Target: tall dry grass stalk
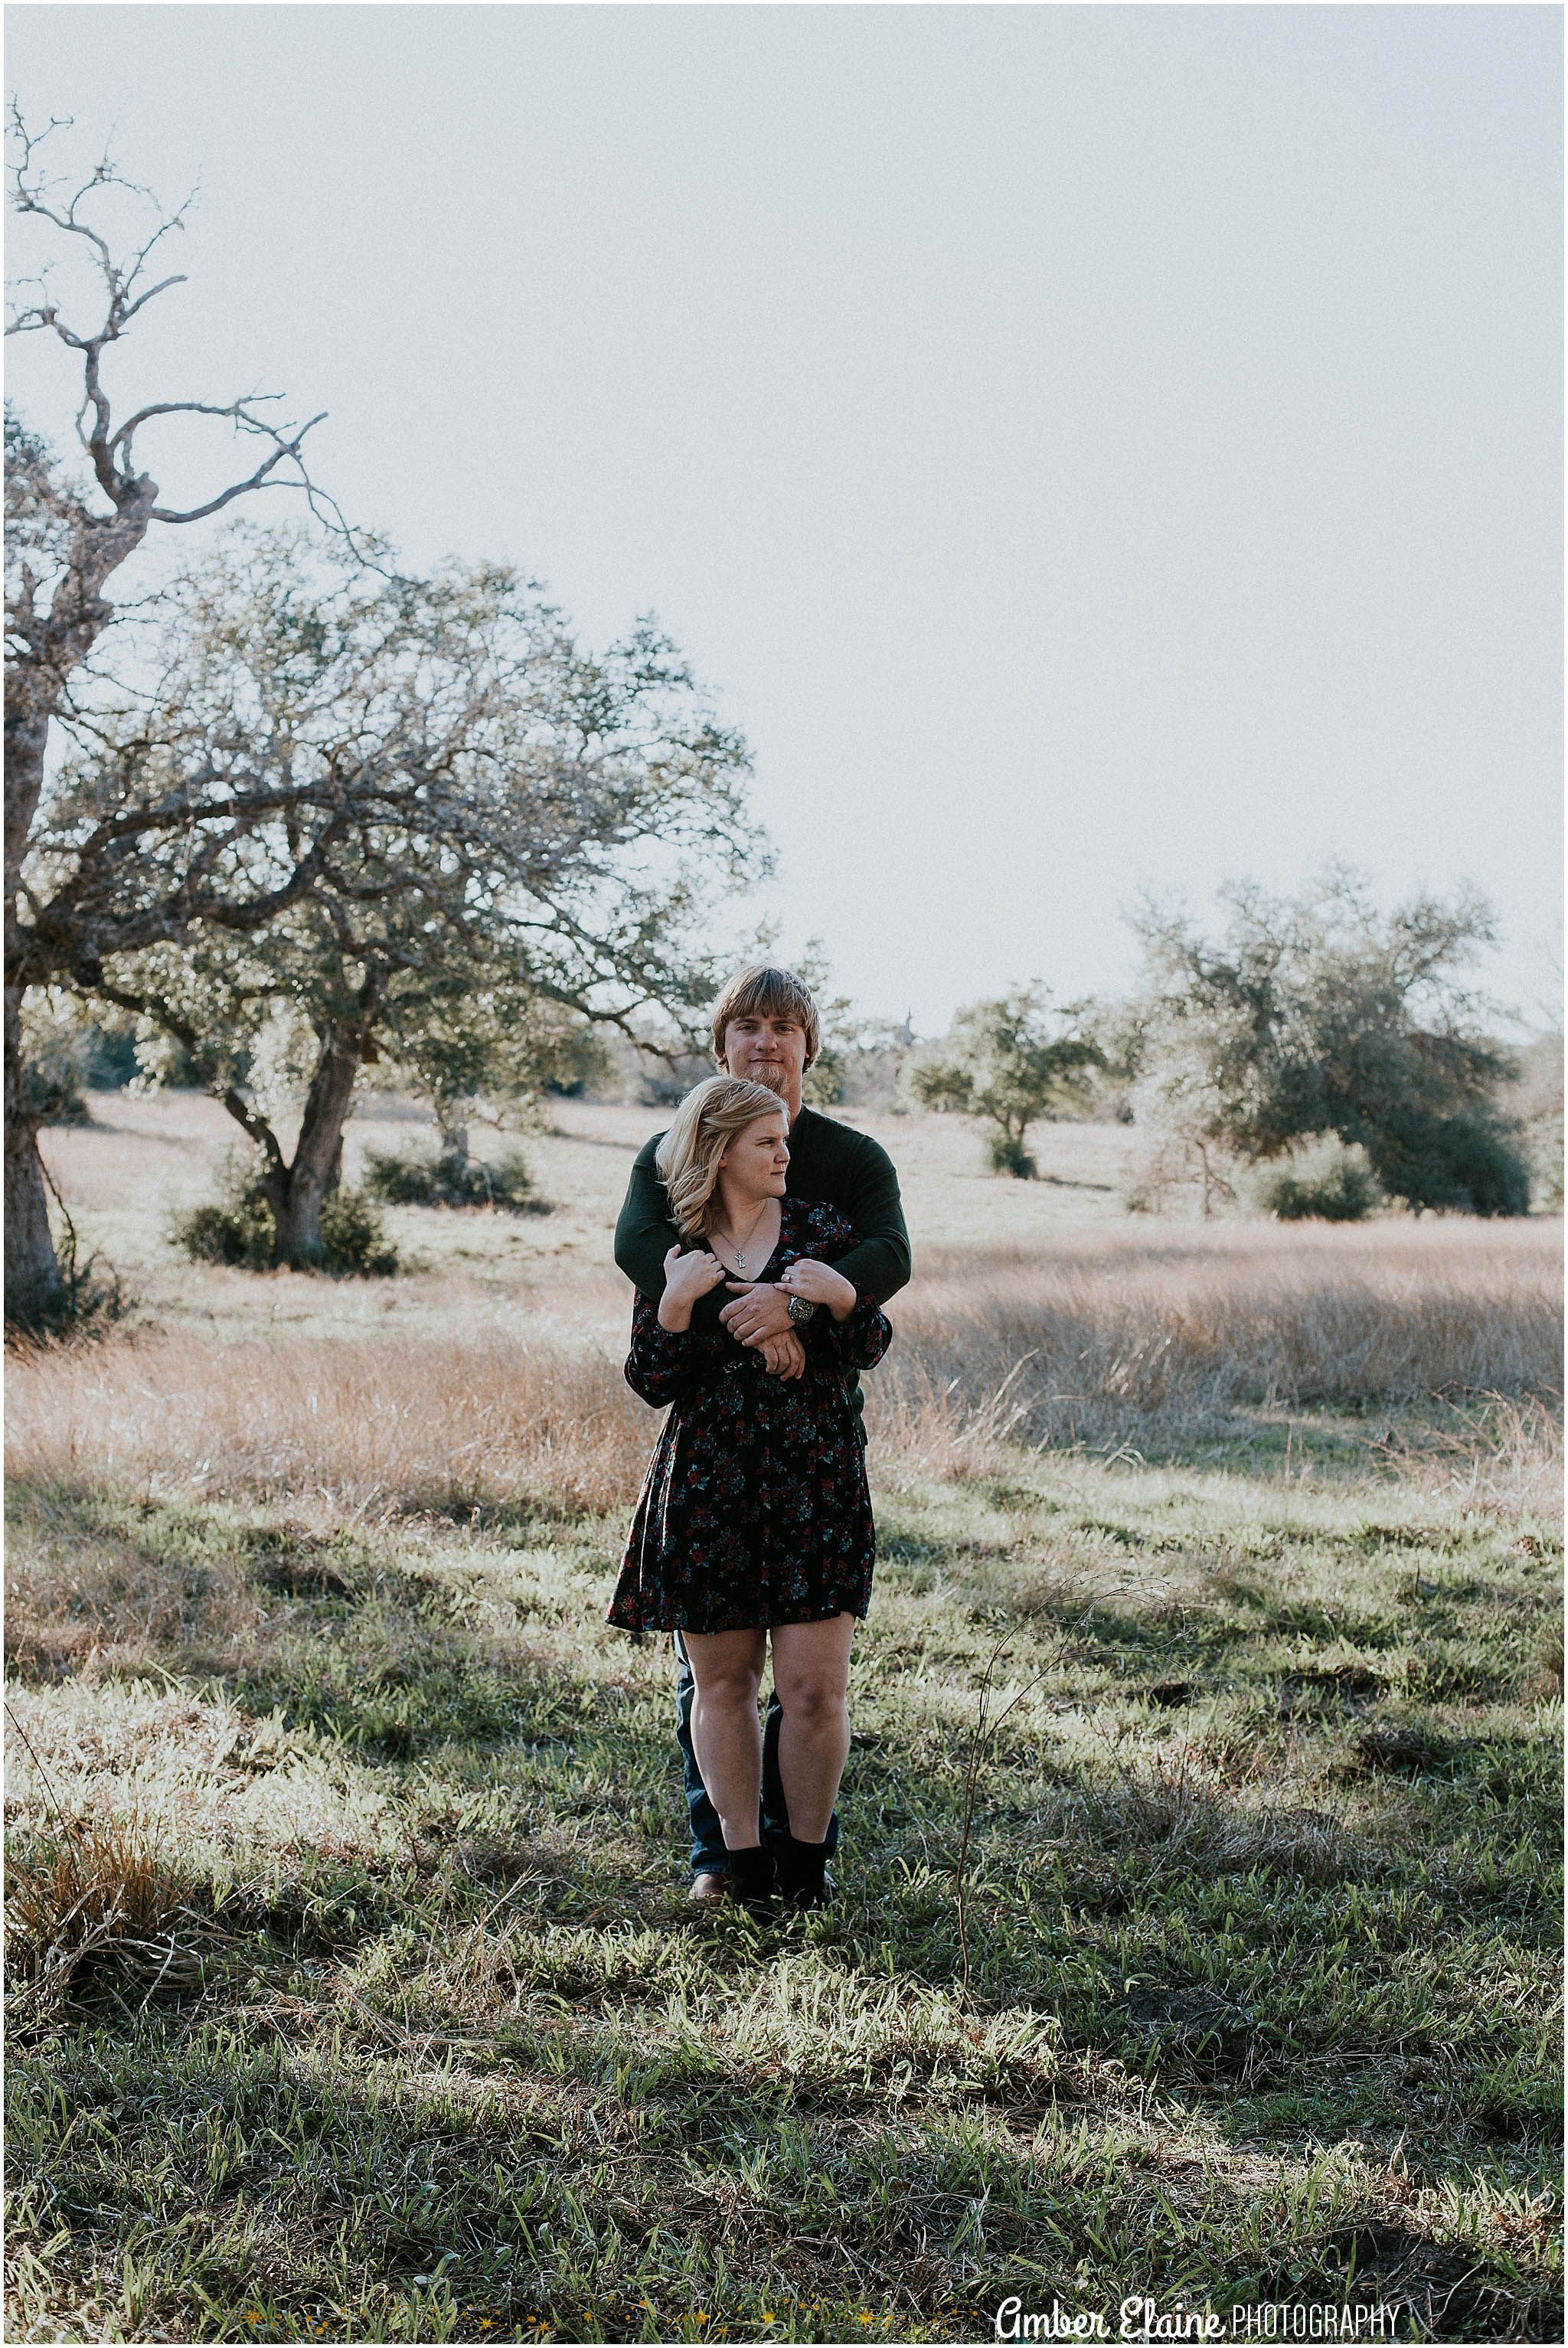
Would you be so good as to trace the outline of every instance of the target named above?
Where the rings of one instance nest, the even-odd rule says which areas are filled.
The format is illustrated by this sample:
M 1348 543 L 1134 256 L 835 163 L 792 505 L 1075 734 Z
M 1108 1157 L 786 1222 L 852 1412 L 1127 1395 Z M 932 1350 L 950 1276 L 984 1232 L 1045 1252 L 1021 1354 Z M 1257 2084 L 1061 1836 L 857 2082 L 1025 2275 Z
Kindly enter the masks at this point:
M 951 1251 L 923 1260 L 919 1285 L 893 1307 L 899 1341 L 875 1383 L 874 1428 L 897 1441 L 923 1426 L 933 1463 L 1009 1437 L 1038 1443 L 1196 1433 L 1244 1407 L 1409 1403 L 1438 1393 L 1558 1396 L 1562 1384 L 1562 1272 L 1559 1227 L 1398 1222 L 1352 1231 L 1236 1226 L 1206 1234 L 1088 1236 L 1057 1250 Z
M 1550 1521 L 1561 1514 L 1563 1494 L 1563 1428 L 1560 1408 L 1552 1401 L 1532 1396 L 1515 1397 L 1494 1393 L 1447 1403 L 1443 1412 L 1418 1427 L 1393 1430 L 1373 1447 L 1405 1484 L 1445 1504 L 1470 1512 L 1511 1516 L 1527 1509 Z M 1561 1691 L 1561 1650 L 1556 1651 L 1557 1687 Z
M 159 1986 L 191 1986 L 201 1975 L 201 1957 L 189 1929 L 204 1921 L 186 1905 L 186 1888 L 134 1815 L 114 1819 L 77 1816 L 64 1818 L 7 1858 L 5 1923 L 6 2020 L 34 2028 L 53 2019 L 69 2003 L 86 1974 L 107 1974 L 140 1991 L 144 2003 Z
M 624 1385 L 619 1362 L 602 1351 L 535 1345 L 495 1333 L 465 1342 L 439 1339 L 226 1341 L 191 1332 L 148 1334 L 129 1344 L 39 1349 L 13 1366 L 8 1385 L 7 1472 L 44 1483 L 63 1477 L 132 1488 L 198 1488 L 214 1493 L 325 1505 L 335 1515 L 428 1509 L 444 1511 L 529 1499 L 576 1512 L 622 1506 L 637 1490 L 657 1421 Z
M 1436 1394 L 1554 1398 L 1561 1385 L 1561 1270 L 1554 1228 L 1451 1224 L 1325 1232 L 1240 1227 L 1212 1233 L 1079 1238 L 1052 1251 L 957 1251 L 925 1258 L 918 1282 L 892 1306 L 895 1347 L 869 1382 L 868 1419 L 876 1465 L 886 1474 L 953 1475 L 995 1466 L 1008 1442 L 1179 1440 L 1222 1426 L 1242 1406 L 1409 1401 Z M 624 1386 L 618 1353 L 598 1339 L 513 1337 L 233 1340 L 175 1330 L 82 1346 L 42 1347 L 14 1361 L 8 1382 L 8 1468 L 13 1478 L 193 1489 L 368 1513 L 527 1502 L 594 1511 L 624 1508 L 635 1495 L 658 1421 Z

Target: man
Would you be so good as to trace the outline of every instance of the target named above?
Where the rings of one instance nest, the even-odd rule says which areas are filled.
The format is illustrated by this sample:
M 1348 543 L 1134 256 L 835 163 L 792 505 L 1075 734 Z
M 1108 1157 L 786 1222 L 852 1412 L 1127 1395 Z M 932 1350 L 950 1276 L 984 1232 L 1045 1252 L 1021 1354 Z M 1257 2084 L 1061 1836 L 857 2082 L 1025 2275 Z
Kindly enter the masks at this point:
M 762 1084 L 779 1096 L 789 1114 L 787 1191 L 837 1207 L 853 1225 L 858 1241 L 834 1266 L 860 1290 L 884 1304 L 910 1278 L 911 1254 L 893 1164 L 875 1140 L 803 1105 L 803 1079 L 820 1049 L 820 1024 L 810 991 L 793 973 L 755 965 L 729 980 L 712 1013 L 713 1052 L 720 1071 Z M 797 1327 L 802 1303 L 771 1284 L 730 1282 L 698 1300 L 692 1311 L 693 1327 L 724 1326 L 741 1342 L 760 1350 L 769 1374 L 798 1375 L 806 1359 Z M 655 1302 L 663 1294 L 665 1254 L 680 1240 L 655 1161 L 659 1134 L 645 1144 L 634 1163 L 615 1235 L 615 1261 L 640 1290 Z M 678 1632 L 677 1737 L 683 1758 L 692 1838 L 693 1900 L 727 1897 L 728 1867 L 720 1822 L 701 1779 L 690 1731 L 695 1684 Z M 772 1694 L 765 1725 L 761 1822 L 765 1840 L 786 1837 L 789 1827 L 778 1769 L 779 1699 Z M 847 1374 L 858 1426 L 864 1408 L 857 1373 Z M 830 1856 L 838 1844 L 839 1822 L 835 1812 L 826 1838 Z

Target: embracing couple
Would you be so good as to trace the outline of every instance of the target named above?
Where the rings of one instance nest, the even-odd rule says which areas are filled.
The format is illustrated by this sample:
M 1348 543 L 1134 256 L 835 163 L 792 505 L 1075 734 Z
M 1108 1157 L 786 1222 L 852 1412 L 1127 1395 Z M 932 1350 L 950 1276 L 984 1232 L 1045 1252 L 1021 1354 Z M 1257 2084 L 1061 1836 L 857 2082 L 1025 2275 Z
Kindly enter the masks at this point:
M 636 1159 L 615 1236 L 615 1261 L 636 1286 L 627 1381 L 653 1406 L 672 1406 L 646 1473 L 608 1621 L 631 1632 L 672 1632 L 680 1663 L 676 1711 L 692 1831 L 692 1898 L 820 1905 L 826 1862 L 839 1840 L 835 1804 L 850 1740 L 846 1693 L 853 1625 L 868 1610 L 875 1551 L 858 1374 L 880 1361 L 892 1338 L 880 1305 L 909 1280 L 910 1249 L 892 1163 L 874 1140 L 802 1105 L 802 1084 L 820 1044 L 810 991 L 789 971 L 754 966 L 727 983 L 711 1015 L 717 1076 L 697 1085 Z M 758 1702 L 769 1637 L 774 1677 L 765 1729 L 759 1733 Z

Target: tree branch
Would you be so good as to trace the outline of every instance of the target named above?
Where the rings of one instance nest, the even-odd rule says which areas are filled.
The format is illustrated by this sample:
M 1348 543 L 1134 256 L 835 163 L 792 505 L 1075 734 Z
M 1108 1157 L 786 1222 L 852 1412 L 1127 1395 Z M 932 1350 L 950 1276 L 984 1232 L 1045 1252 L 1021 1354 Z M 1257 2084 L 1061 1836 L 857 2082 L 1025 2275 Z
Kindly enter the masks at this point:
M 292 439 L 284 442 L 270 427 L 246 417 L 243 427 L 279 438 L 279 444 L 251 477 L 226 489 L 223 492 L 199 507 L 183 511 L 155 506 L 150 518 L 168 524 L 183 524 L 203 519 L 229 505 L 233 499 L 262 486 L 277 465 L 287 458 L 298 460 L 299 448 L 307 432 L 325 417 L 327 411 L 321 411 L 298 430 Z M 303 485 L 311 489 L 308 479 Z M 201 411 L 225 413 L 232 411 Z
M 98 964 L 84 962 L 78 965 L 77 982 L 86 991 L 134 1014 L 150 1019 L 183 1045 L 199 1066 L 208 1056 L 200 1032 L 176 1012 L 162 996 L 150 991 L 137 994 L 108 980 Z M 215 1097 L 265 1156 L 270 1169 L 281 1173 L 287 1172 L 283 1152 L 270 1124 L 246 1103 L 237 1087 L 230 1085 Z

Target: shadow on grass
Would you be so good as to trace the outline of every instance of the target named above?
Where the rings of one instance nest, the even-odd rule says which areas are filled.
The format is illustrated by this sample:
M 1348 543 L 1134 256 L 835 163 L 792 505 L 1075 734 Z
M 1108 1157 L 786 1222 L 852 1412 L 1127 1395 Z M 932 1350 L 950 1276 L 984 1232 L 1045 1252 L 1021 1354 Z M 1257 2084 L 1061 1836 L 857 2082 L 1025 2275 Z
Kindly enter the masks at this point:
M 825 1916 L 763 1932 L 731 1912 L 691 1920 L 678 1902 L 682 1809 L 664 1660 L 569 1615 L 602 1529 L 583 1526 L 532 1618 L 521 1584 L 502 1633 L 469 1597 L 522 1565 L 480 1535 L 444 1580 L 406 1526 L 318 1536 L 217 1505 L 134 1500 L 54 1487 L 11 1496 L 35 1562 L 25 1619 L 36 1704 L 67 1703 L 85 1638 L 139 1632 L 186 1706 L 222 1702 L 278 1723 L 271 1766 L 322 1768 L 343 1797 L 316 1851 L 273 1857 L 214 1932 L 205 1981 L 133 2015 L 115 2005 L 15 2053 L 24 2228 L 40 2318 L 127 2294 L 122 2324 L 201 2336 L 300 2337 L 343 2316 L 359 2337 L 690 2336 L 727 2324 L 830 2339 L 891 2323 L 893 2336 L 971 2337 L 1005 2291 L 1090 2304 L 1090 2292 L 1343 2298 L 1363 2269 L 1447 2338 L 1534 2338 L 1551 2319 L 1546 2243 L 1529 2230 L 1555 2178 L 1548 1844 L 1557 1761 L 1531 1716 L 1427 1716 L 1413 1669 L 1435 1660 L 1428 1618 L 1394 1604 L 1379 1558 L 1347 1541 L 1326 1570 L 1367 1576 L 1328 1603 L 1249 1568 L 1244 1589 L 1216 1588 L 1195 1623 L 1126 1605 L 1022 1614 L 1016 1663 L 1040 1695 L 986 1751 L 968 1859 L 971 1996 L 961 2000 L 954 1889 L 976 1669 L 974 1577 L 995 1551 L 911 1519 L 897 1616 L 869 1623 L 838 1898 Z M 1472 1706 L 1533 1620 L 1502 1564 L 1450 1635 L 1481 1659 L 1446 1701 Z M 808 2023 L 808 2060 L 762 2016 L 743 2055 L 732 2020 L 787 1979 Z M 1431 1766 L 1386 1766 L 1357 1741 L 1408 1731 Z M 1345 1653 L 1365 1618 L 1392 1627 L 1374 1665 Z M 1437 2193 L 1465 2216 L 1436 2240 Z M 1165 1675 L 1199 1654 L 1203 1685 Z
M 1171 2143 L 1167 2160 L 1114 2124 L 1059 2111 L 1022 2138 L 999 2115 L 911 2100 L 891 2126 L 852 2111 L 799 2111 L 787 2084 L 689 2060 L 660 2084 L 631 2031 L 609 2032 L 596 2082 L 550 2063 L 544 2038 L 497 2055 L 450 2033 L 434 2043 L 340 2009 L 334 2030 L 287 2046 L 255 2013 L 174 2034 L 150 2024 L 114 2045 L 59 2040 L 17 2080 L 13 2228 L 32 2236 L 47 2189 L 77 2218 L 24 2268 L 23 2310 L 126 2300 L 131 2336 L 421 2338 L 684 2338 L 769 2329 L 785 2336 L 973 2338 L 1005 2293 L 1112 2306 L 1131 2287 L 1161 2301 L 1385 2301 L 1415 2314 L 1426 2337 L 1496 2340 L 1551 2337 L 1552 2295 L 1516 2269 L 1380 2214 L 1365 2185 L 1263 2194 L 1214 2170 L 1194 2193 L 1189 2156 Z

